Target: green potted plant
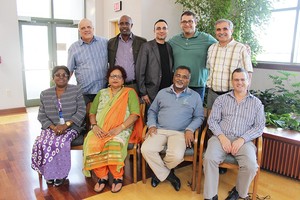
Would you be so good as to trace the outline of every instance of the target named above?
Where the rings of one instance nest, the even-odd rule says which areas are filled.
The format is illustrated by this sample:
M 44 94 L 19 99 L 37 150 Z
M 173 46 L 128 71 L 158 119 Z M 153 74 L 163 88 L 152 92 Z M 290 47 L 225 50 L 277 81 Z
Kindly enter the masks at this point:
M 259 91 L 251 91 L 251 93 L 258 97 L 264 105 L 266 116 L 266 125 L 269 125 L 286 129 L 300 131 L 300 82 L 296 81 L 297 74 L 295 73 L 284 71 L 278 71 L 279 75 L 268 75 L 272 80 L 274 87 L 263 91 L 257 90 Z
M 256 62 L 256 55 L 261 52 L 262 48 L 258 41 L 256 33 L 264 30 L 264 27 L 268 22 L 271 16 L 272 0 L 233 0 L 235 1 L 229 0 L 176 0 L 176 3 L 183 5 L 184 9 L 194 11 L 199 17 L 197 26 L 199 30 L 210 34 L 214 36 L 215 34 L 215 22 L 219 19 L 224 18 L 228 19 L 232 21 L 234 25 L 234 30 L 233 37 L 238 41 L 250 45 L 252 54 L 252 58 L 253 62 Z

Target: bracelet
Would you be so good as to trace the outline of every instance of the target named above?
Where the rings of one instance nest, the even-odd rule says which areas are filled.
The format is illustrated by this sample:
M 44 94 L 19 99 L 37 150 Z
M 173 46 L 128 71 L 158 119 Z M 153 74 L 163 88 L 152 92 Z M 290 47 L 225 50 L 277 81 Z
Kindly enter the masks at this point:
M 124 129 L 122 130 L 126 129 L 126 127 L 122 122 L 121 127 Z

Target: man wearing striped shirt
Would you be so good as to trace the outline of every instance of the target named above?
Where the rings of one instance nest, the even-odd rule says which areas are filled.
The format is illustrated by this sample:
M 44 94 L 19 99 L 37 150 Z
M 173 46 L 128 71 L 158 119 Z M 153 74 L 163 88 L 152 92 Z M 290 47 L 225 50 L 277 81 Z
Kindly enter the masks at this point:
M 86 104 L 93 101 L 94 98 L 100 89 L 106 87 L 106 74 L 108 67 L 107 39 L 100 37 L 94 36 L 94 28 L 91 21 L 87 19 L 83 19 L 79 22 L 78 27 L 79 33 L 81 38 L 77 41 L 71 45 L 68 51 L 68 62 L 67 66 L 71 73 L 75 72 L 76 80 L 78 85 L 82 88 L 83 92 L 84 99 Z M 89 107 L 86 108 L 89 109 Z
M 208 92 L 207 105 L 208 109 L 211 109 L 214 102 L 217 97 L 222 94 L 226 93 L 232 89 L 231 80 L 231 75 L 233 71 L 237 68 L 244 68 L 249 73 L 250 81 L 252 75 L 253 69 L 252 65 L 249 51 L 245 45 L 234 40 L 232 36 L 233 32 L 233 23 L 229 20 L 225 19 L 221 19 L 216 21 L 215 26 L 215 32 L 218 42 L 210 46 L 208 50 L 207 63 L 207 67 L 209 70 L 209 76 L 207 82 Z
M 211 113 L 208 120 L 209 129 L 212 131 L 213 135 L 209 140 L 203 163 L 205 177 L 204 184 L 204 198 L 207 199 L 218 200 L 218 195 L 217 197 L 219 175 L 218 170 L 219 163 L 223 162 L 227 154 L 232 154 L 236 159 L 239 164 L 239 170 L 236 185 L 232 190 L 226 200 L 249 199 L 247 195 L 250 184 L 254 177 L 259 166 L 257 165 L 256 158 L 256 146 L 250 141 L 262 135 L 265 124 L 264 108 L 260 100 L 249 93 L 248 89 L 249 83 L 249 76 L 247 71 L 242 68 L 236 68 L 232 74 L 232 81 L 233 91 L 229 92 L 218 97 L 213 105 Z

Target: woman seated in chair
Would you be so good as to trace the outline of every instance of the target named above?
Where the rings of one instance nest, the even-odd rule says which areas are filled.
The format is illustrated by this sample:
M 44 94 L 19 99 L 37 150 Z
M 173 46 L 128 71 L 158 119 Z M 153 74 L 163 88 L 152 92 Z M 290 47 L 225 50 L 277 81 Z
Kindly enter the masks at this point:
M 69 84 L 68 83 L 70 76 L 70 72 L 66 66 L 56 66 L 52 72 L 52 76 L 55 86 L 52 87 L 41 92 L 40 98 L 41 104 L 39 108 L 38 119 L 41 123 L 42 127 L 41 135 L 35 140 L 32 151 L 32 162 L 31 167 L 46 178 L 47 184 L 58 186 L 62 185 L 69 173 L 71 165 L 71 157 L 70 155 L 71 141 L 77 137 L 81 131 L 84 118 L 85 117 L 86 109 L 81 89 L 77 86 Z
M 107 184 L 108 182 L 108 171 L 113 175 L 113 182 L 111 192 L 115 193 L 120 191 L 123 185 L 124 163 L 127 153 L 127 148 L 129 139 L 136 140 L 140 140 L 138 134 L 141 134 L 143 125 L 140 115 L 140 111 L 139 100 L 135 90 L 131 88 L 127 88 L 123 86 L 127 76 L 125 71 L 121 66 L 116 66 L 109 69 L 106 76 L 108 80 L 109 87 L 99 91 L 94 100 L 91 107 L 89 116 L 91 124 L 91 130 L 85 139 L 83 148 L 84 152 L 84 167 L 83 171 L 86 177 L 91 177 L 89 170 L 92 170 L 98 178 L 98 181 L 93 189 L 97 192 L 102 192 Z

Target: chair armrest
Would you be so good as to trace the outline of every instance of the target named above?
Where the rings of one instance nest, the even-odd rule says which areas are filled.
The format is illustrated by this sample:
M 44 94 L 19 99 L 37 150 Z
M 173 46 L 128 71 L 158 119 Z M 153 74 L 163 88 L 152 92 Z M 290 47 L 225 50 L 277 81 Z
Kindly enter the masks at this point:
M 148 127 L 146 126 L 148 125 L 144 125 L 142 133 L 142 144 L 145 140 L 145 139 Z
M 204 129 L 203 130 L 201 134 L 200 143 L 199 152 L 200 150 L 199 154 L 200 152 L 199 156 L 202 156 L 203 155 L 204 147 L 205 140 L 206 134 L 208 130 L 208 124 L 206 124 Z
M 197 147 L 199 134 L 199 128 L 197 128 L 194 133 L 194 143 L 193 141 L 194 144 L 194 148 Z
M 263 137 L 261 136 L 255 139 L 257 140 L 255 141 L 257 149 L 257 163 L 259 166 L 259 167 L 261 166 L 262 154 L 262 153 Z

